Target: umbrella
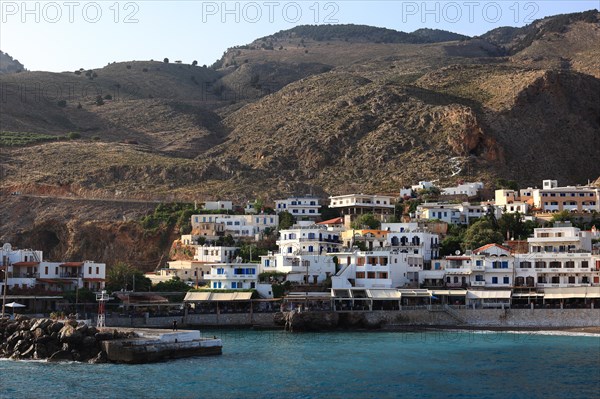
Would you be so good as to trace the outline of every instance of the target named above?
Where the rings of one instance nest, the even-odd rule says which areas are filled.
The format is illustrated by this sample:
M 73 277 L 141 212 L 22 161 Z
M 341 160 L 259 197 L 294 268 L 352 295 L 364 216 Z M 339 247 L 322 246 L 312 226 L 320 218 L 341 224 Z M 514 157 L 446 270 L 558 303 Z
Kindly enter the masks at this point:
M 27 306 L 25 305 L 14 302 L 12 302 L 5 305 L 7 307 L 11 307 L 13 310 L 13 318 L 14 316 L 14 312 L 15 308 L 22 308 Z

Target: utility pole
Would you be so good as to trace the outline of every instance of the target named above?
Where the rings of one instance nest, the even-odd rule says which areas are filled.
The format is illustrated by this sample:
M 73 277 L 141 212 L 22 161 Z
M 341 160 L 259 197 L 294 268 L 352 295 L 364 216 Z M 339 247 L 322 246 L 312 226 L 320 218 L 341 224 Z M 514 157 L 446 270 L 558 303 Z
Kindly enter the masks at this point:
M 8 283 L 7 265 L 3 265 L 4 278 L 3 281 L 3 289 L 2 308 L 2 317 L 4 317 L 5 313 L 6 298 L 8 287 L 7 283 Z

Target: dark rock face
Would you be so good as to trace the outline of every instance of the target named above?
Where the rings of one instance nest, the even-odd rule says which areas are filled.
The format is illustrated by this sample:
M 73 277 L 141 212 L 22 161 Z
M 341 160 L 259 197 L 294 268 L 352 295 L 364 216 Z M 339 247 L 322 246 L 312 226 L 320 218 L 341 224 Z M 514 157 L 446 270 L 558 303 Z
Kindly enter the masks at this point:
M 130 333 L 123 333 L 116 330 L 112 332 L 100 332 L 94 327 L 90 327 L 82 323 L 78 323 L 74 320 L 68 320 L 64 322 L 47 319 L 30 319 L 24 316 L 18 315 L 14 321 L 7 318 L 0 319 L 0 357 L 9 358 L 17 360 L 22 359 L 48 360 L 53 362 L 64 361 L 75 361 L 95 363 L 102 363 L 107 361 L 106 356 L 101 347 L 101 341 L 130 337 Z

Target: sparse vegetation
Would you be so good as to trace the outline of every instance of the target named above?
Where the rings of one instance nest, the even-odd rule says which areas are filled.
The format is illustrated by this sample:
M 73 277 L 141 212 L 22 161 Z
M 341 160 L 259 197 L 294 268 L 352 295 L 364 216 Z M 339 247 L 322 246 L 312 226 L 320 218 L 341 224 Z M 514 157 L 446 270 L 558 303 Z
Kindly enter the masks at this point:
M 0 147 L 5 147 L 24 146 L 37 143 L 49 141 L 54 141 L 60 139 L 60 137 L 46 134 L 33 133 L 25 132 L 0 132 Z

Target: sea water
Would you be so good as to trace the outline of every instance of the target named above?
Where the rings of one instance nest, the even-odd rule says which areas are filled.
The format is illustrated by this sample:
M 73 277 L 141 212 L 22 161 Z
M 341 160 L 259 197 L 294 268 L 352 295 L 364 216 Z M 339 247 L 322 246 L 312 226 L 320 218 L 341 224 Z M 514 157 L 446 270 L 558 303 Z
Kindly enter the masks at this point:
M 203 331 L 204 336 L 217 335 L 223 339 L 223 356 L 190 358 L 156 364 L 134 365 L 59 363 L 2 360 L 0 364 L 0 398 L 220 398 L 329 398 L 560 398 L 600 398 L 600 336 L 573 334 L 557 334 L 469 331 L 384 332 L 294 333 L 278 331 L 225 331 Z

